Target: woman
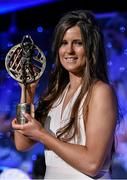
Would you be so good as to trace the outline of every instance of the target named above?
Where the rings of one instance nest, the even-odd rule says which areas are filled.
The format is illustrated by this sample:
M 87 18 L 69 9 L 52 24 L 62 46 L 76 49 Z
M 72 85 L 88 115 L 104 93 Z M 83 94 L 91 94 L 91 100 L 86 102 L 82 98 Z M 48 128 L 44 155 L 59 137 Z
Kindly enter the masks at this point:
M 94 17 L 91 12 L 80 10 L 75 10 L 67 13 L 61 18 L 55 30 L 55 37 L 53 43 L 53 54 L 56 61 L 56 66 L 47 92 L 44 97 L 40 100 L 36 113 L 36 119 L 31 117 L 29 114 L 23 114 L 28 121 L 25 125 L 18 125 L 16 119 L 13 120 L 12 125 L 15 130 L 15 144 L 18 150 L 25 150 L 32 146 L 35 142 L 40 142 L 44 144 L 46 148 L 45 152 L 46 170 L 45 179 L 93 179 L 110 178 L 110 172 L 109 172 L 111 160 L 114 134 L 116 124 L 117 108 L 116 98 L 112 89 L 108 83 L 107 73 L 106 75 L 105 57 L 103 43 L 101 37 L 101 33 Z M 27 102 L 32 102 L 34 95 L 37 83 L 29 85 L 33 96 L 27 98 Z M 45 129 L 43 126 L 45 123 Z

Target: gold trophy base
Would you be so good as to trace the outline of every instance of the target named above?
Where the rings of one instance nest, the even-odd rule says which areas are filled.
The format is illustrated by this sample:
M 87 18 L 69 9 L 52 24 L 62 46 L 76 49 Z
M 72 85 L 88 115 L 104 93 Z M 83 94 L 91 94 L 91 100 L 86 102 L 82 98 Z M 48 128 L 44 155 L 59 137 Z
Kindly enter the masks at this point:
M 21 124 L 27 123 L 27 119 L 23 116 L 23 113 L 27 113 L 31 115 L 33 118 L 34 116 L 34 105 L 32 104 L 24 103 L 20 103 L 19 105 L 18 103 L 16 110 L 17 121 L 20 125 Z

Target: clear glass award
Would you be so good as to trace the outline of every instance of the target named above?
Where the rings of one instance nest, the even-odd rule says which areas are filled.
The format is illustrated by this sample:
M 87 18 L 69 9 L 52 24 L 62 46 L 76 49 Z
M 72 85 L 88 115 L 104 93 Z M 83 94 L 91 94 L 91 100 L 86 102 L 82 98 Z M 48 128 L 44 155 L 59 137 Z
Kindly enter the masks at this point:
M 18 104 L 16 110 L 17 123 L 22 124 L 26 123 L 26 120 L 22 113 L 26 112 L 29 113 L 33 118 L 34 116 L 34 105 L 31 103 L 27 103 L 27 88 L 28 84 L 32 83 L 36 81 L 40 78 L 44 71 L 46 66 L 46 58 L 43 52 L 39 47 L 35 45 L 30 35 L 25 35 L 20 43 L 12 47 L 7 54 L 5 60 L 5 65 L 6 69 L 11 77 L 17 81 L 22 84 L 23 88 L 23 93 L 22 91 L 23 97 L 23 102 Z

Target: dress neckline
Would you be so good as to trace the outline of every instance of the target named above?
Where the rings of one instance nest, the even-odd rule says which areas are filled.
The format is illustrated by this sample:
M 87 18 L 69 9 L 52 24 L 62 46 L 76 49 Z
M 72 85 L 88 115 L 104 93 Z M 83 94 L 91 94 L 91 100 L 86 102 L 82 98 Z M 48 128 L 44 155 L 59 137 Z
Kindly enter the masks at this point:
M 70 84 L 69 82 L 65 88 L 64 92 L 63 93 L 63 98 L 61 104 L 61 121 L 63 118 L 63 116 L 68 107 L 73 100 L 75 96 L 79 91 L 81 89 L 81 85 L 79 85 L 79 86 L 76 90 L 73 95 L 69 100 L 64 109 L 63 108 L 64 101 L 66 97 L 67 93 L 69 89 Z

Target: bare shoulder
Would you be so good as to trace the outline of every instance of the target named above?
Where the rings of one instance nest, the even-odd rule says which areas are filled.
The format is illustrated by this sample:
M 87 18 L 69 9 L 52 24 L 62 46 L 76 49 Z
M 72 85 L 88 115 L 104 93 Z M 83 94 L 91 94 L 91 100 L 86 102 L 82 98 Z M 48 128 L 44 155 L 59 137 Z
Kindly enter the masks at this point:
M 109 111 L 109 107 L 112 111 L 116 111 L 117 109 L 117 98 L 114 90 L 112 86 L 108 84 L 101 81 L 99 81 L 94 85 L 91 96 L 90 105 L 91 109 L 93 107 L 95 108 L 99 107 L 108 108 Z
M 98 99 L 101 100 L 101 98 L 108 98 L 106 97 L 112 98 L 116 98 L 114 90 L 112 86 L 108 84 L 101 81 L 98 81 L 94 86 L 92 93 L 92 97 L 96 99 L 96 98 L 100 98 Z
M 112 128 L 114 125 L 116 120 L 117 112 L 117 100 L 113 87 L 110 85 L 101 81 L 98 81 L 94 86 L 92 92 L 90 101 L 89 106 L 89 122 L 93 122 L 94 120 L 94 123 L 98 124 L 98 126 L 100 126 L 101 122 L 103 127 L 104 123 L 106 127 L 106 125 L 108 126 L 111 125 L 112 123 Z M 108 125 L 107 124 L 108 123 Z

